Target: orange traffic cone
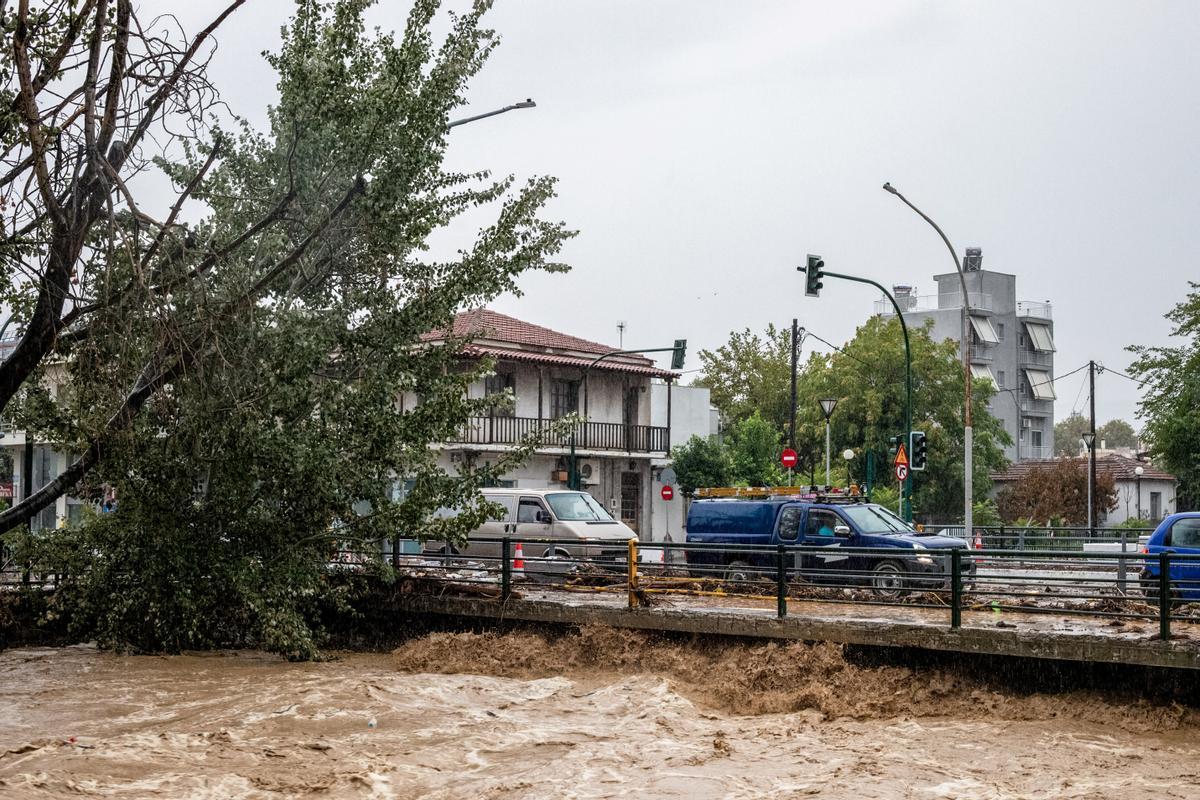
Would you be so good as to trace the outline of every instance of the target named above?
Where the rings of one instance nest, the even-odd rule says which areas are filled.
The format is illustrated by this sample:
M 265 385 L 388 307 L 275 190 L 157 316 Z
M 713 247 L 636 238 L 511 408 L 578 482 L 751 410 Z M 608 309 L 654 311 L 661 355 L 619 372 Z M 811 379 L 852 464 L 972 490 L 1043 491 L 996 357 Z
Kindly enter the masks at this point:
M 512 563 L 511 571 L 513 575 L 519 574 L 523 575 L 524 571 L 523 547 L 521 542 L 516 542 Z

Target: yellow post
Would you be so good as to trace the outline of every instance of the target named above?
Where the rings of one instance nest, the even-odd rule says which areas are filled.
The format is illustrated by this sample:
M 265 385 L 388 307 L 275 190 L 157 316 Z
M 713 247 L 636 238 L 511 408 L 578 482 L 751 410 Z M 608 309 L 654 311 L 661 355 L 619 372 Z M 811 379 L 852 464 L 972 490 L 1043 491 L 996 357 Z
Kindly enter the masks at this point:
M 637 566 L 638 552 L 637 547 L 638 541 L 635 537 L 628 540 L 628 600 L 629 608 L 632 609 L 638 607 L 637 590 Z

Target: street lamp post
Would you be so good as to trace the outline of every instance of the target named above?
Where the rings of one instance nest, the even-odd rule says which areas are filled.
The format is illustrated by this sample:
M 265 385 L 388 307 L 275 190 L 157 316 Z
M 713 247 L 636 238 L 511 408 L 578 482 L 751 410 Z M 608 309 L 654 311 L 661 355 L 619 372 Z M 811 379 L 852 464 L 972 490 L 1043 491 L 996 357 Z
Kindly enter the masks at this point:
M 1094 523 L 1093 499 L 1094 495 L 1094 473 L 1089 469 L 1087 481 L 1087 515 L 1088 533 L 1090 537 L 1093 531 Z M 1088 451 L 1090 460 L 1094 451 L 1094 447 L 1096 435 L 1095 431 L 1089 431 L 1082 434 L 1083 441 Z
M 1141 466 L 1137 466 L 1134 471 L 1135 477 L 1137 500 L 1136 504 L 1137 516 L 1140 522 L 1142 516 L 1140 483 L 1145 469 Z
M 825 418 L 825 454 L 826 480 L 824 486 L 831 487 L 831 460 L 830 455 L 831 449 L 830 418 L 838 402 L 837 398 L 829 398 L 827 399 L 820 399 L 819 402 Z
M 532 108 L 536 107 L 536 103 L 531 99 L 526 100 L 498 109 L 480 114 L 453 121 L 447 124 L 447 128 L 451 128 L 518 109 Z
M 961 352 L 964 380 L 964 531 L 973 531 L 973 438 L 972 415 L 972 374 L 969 357 L 969 296 L 961 263 L 947 236 L 938 225 L 886 181 L 882 189 L 896 196 L 935 229 L 947 247 L 954 262 L 956 271 L 959 276 L 962 295 L 962 323 Z

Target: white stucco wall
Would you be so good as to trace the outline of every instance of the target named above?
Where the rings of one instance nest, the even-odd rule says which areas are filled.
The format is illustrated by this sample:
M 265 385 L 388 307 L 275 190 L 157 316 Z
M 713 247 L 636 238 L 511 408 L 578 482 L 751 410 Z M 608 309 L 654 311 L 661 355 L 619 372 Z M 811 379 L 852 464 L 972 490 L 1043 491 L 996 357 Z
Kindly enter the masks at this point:
M 1140 484 L 1142 519 L 1146 520 L 1147 525 L 1151 525 L 1151 493 L 1157 492 L 1161 494 L 1160 519 L 1176 512 L 1176 483 L 1172 481 L 1143 479 Z M 1117 505 L 1115 510 L 1109 512 L 1105 521 L 1108 526 L 1119 525 L 1127 519 L 1137 517 L 1138 501 L 1137 481 L 1116 481 Z

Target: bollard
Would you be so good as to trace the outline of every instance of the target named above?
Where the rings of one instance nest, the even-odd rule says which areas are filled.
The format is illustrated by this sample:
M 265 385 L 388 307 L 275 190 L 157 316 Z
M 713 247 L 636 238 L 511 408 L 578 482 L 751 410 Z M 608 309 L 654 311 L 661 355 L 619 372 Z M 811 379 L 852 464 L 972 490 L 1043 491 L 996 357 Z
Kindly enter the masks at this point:
M 962 550 L 954 547 L 951 552 L 951 629 L 958 629 L 961 625 L 962 590 L 961 567 Z
M 637 573 L 637 567 L 638 551 L 637 547 L 638 541 L 636 538 L 631 538 L 628 542 L 628 605 L 631 610 L 638 606 L 637 590 L 638 590 L 637 582 L 638 578 Z
M 501 597 L 502 601 L 507 601 L 511 595 L 512 565 L 512 543 L 510 537 L 503 537 L 502 542 Z
M 1163 550 L 1159 555 L 1159 605 L 1160 639 L 1170 641 L 1170 627 L 1171 601 L 1169 571 L 1169 553 Z
M 787 586 L 785 565 L 786 553 L 786 546 L 779 543 L 777 551 L 777 615 L 781 618 L 787 616 Z

